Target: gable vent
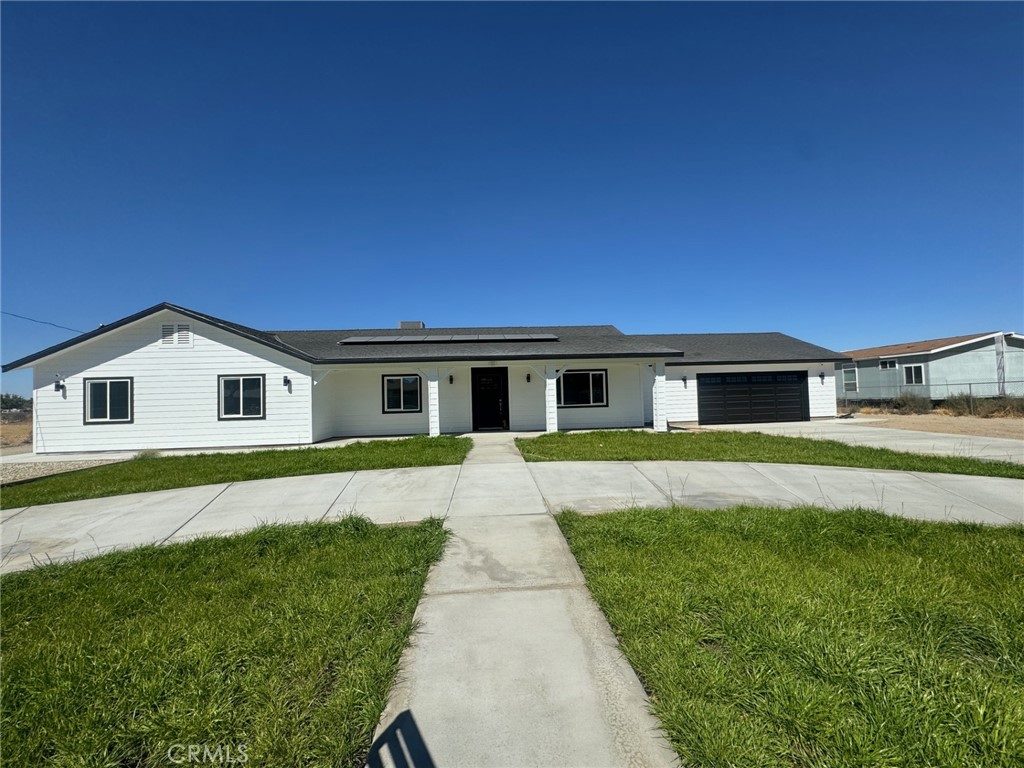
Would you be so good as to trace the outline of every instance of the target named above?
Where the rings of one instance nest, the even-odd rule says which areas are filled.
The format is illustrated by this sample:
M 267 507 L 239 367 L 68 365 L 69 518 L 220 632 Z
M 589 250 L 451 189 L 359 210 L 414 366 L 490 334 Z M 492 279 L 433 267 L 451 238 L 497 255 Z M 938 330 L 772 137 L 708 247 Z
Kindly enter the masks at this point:
M 169 324 L 161 324 L 161 329 L 160 346 L 192 346 L 192 340 L 190 324 Z

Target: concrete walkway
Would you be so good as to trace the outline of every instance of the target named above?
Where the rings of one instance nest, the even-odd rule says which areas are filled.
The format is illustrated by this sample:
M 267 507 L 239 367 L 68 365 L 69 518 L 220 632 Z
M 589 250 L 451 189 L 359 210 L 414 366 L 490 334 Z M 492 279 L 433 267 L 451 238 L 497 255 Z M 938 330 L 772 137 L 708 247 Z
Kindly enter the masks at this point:
M 570 462 L 525 464 L 507 434 L 479 436 L 464 465 L 354 472 L 215 485 L 3 511 L 0 531 L 4 572 L 29 567 L 34 563 L 95 554 L 112 549 L 245 530 L 259 524 L 327 519 L 355 513 L 385 524 L 443 515 L 453 538 L 441 562 L 431 571 L 417 615 L 420 626 L 402 660 L 402 670 L 381 722 L 384 728 L 403 710 L 411 711 L 438 766 L 669 766 L 677 761 L 648 710 L 646 695 L 591 596 L 550 512 L 569 506 L 588 513 L 641 505 L 683 504 L 714 509 L 744 502 L 785 505 L 814 503 L 835 507 L 858 505 L 916 518 L 1005 524 L 1024 521 L 1024 480 L 772 464 L 701 462 Z
M 457 481 L 447 524 L 453 536 L 441 562 L 431 572 L 417 611 L 418 631 L 402 659 L 402 668 L 377 732 L 385 729 L 402 711 L 411 711 L 437 766 L 485 767 L 491 766 L 674 766 L 678 760 L 649 711 L 649 701 L 635 673 L 622 657 L 608 623 L 587 590 L 582 575 L 512 439 L 498 434 L 478 437 Z

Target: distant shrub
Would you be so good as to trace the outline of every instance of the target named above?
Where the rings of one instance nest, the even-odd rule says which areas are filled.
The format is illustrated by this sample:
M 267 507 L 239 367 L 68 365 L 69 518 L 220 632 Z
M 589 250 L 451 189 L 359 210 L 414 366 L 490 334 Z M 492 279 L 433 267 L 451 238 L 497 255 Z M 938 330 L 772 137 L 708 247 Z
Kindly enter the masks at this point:
M 972 398 L 969 393 L 960 392 L 947 398 L 944 402 L 942 408 L 946 413 L 956 416 L 973 415 L 988 418 L 997 417 L 1024 417 L 1024 397 L 1004 397 Z
M 965 392 L 960 392 L 946 398 L 942 407 L 949 415 L 958 416 L 969 415 L 973 413 L 973 405 L 971 396 Z
M 1024 417 L 1024 397 L 998 397 L 975 400 L 975 414 L 984 417 Z
M 152 449 L 146 449 L 138 452 L 133 458 L 137 460 L 142 460 L 158 458 L 161 456 L 160 452 L 156 450 Z
M 932 406 L 930 399 L 914 393 L 908 392 L 903 392 L 894 400 L 893 405 L 896 411 L 903 414 L 921 414 L 930 413 Z

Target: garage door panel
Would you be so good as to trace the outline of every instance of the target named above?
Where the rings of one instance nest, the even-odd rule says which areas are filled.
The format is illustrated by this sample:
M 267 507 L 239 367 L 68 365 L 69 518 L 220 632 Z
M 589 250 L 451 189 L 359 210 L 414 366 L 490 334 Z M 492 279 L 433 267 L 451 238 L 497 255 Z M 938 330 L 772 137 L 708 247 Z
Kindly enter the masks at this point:
M 806 371 L 776 373 L 772 372 L 743 374 L 697 374 L 698 418 L 701 424 L 747 423 L 809 420 L 809 409 Z

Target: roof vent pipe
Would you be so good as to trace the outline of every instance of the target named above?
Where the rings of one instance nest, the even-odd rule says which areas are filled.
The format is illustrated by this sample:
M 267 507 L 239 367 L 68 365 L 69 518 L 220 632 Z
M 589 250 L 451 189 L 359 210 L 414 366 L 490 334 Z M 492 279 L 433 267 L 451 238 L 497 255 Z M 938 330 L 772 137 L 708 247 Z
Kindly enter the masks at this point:
M 398 328 L 402 330 L 421 330 L 426 328 L 424 321 L 412 321 L 406 320 L 399 322 Z

